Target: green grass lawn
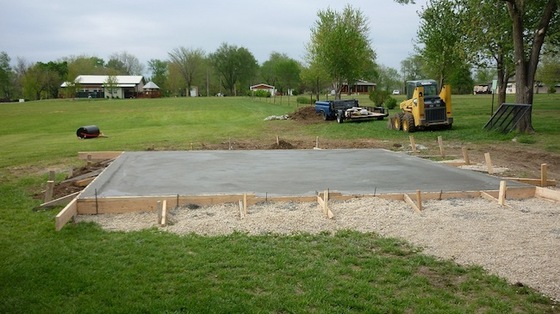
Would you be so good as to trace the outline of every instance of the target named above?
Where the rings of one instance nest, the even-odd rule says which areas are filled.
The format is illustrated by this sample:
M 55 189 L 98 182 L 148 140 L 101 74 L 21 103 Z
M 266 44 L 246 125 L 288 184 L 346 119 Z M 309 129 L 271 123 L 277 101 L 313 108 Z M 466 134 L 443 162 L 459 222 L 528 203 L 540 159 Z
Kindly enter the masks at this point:
M 407 134 L 386 129 L 386 121 L 338 124 L 334 122 L 303 124 L 293 121 L 263 121 L 266 116 L 292 113 L 296 108 L 295 97 L 276 102 L 246 98 L 183 98 L 87 101 L 55 100 L 0 105 L 0 296 L 0 313 L 104 313 L 166 312 L 173 313 L 226 312 L 325 313 L 367 312 L 462 313 L 478 312 L 503 313 L 536 313 L 559 312 L 558 305 L 528 288 L 511 285 L 501 278 L 487 274 L 479 267 L 460 267 L 450 261 L 439 261 L 398 240 L 350 231 L 334 234 L 280 236 L 274 235 L 250 236 L 243 234 L 208 237 L 195 235 L 177 236 L 153 229 L 128 233 L 104 231 L 94 224 L 84 223 L 66 226 L 61 232 L 54 232 L 54 217 L 61 208 L 38 212 L 31 210 L 41 202 L 31 196 L 44 186 L 48 169 L 62 169 L 70 165 L 80 165 L 76 158 L 78 151 L 169 149 L 198 149 L 205 144 L 249 140 L 273 143 L 277 134 L 283 138 L 375 139 L 400 140 L 408 138 Z M 454 96 L 455 125 L 452 131 L 431 131 L 414 133 L 419 142 L 442 135 L 450 141 L 476 143 L 510 143 L 514 136 L 520 148 L 560 152 L 560 95 L 537 95 L 532 117 L 537 134 L 529 135 L 487 133 L 481 129 L 490 116 L 491 96 Z M 96 124 L 108 138 L 78 140 L 75 134 L 77 127 Z

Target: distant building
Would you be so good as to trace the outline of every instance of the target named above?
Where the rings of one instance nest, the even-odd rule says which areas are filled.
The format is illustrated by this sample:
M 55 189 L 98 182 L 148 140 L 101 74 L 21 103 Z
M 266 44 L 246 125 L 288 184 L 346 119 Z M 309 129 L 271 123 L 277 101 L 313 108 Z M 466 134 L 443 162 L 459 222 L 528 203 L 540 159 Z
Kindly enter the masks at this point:
M 114 76 L 104 75 L 80 75 L 72 82 L 64 82 L 61 86 L 61 88 L 67 88 L 75 84 L 76 88 L 77 88 L 75 97 L 80 98 L 136 98 L 142 93 L 145 82 L 143 76 L 119 75 Z
M 374 83 L 363 80 L 358 80 L 355 84 L 351 86 L 350 91 L 349 91 L 347 82 L 346 84 L 345 82 L 342 87 L 341 93 L 344 94 L 368 94 L 372 91 L 376 89 L 376 84 Z
M 262 83 L 261 83 L 251 86 L 250 87 L 250 91 L 253 92 L 260 90 L 263 90 L 269 92 L 271 96 L 275 95 L 276 91 L 275 87 L 274 86 Z

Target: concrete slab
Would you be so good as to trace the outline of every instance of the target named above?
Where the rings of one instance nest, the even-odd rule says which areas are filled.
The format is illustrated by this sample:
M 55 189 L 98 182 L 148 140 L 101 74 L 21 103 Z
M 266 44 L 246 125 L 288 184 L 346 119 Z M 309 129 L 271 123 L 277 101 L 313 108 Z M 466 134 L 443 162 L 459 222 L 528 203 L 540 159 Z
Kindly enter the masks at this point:
M 188 195 L 254 194 L 258 196 L 310 196 L 327 189 L 345 194 L 401 193 L 415 192 L 418 188 L 424 192 L 498 190 L 500 179 L 485 174 L 447 166 L 402 153 L 397 153 L 381 149 L 338 149 L 336 150 L 257 150 L 211 151 L 143 152 L 125 152 L 119 157 L 93 182 L 82 193 L 80 198 L 94 198 L 96 191 L 98 197 Z M 507 186 L 526 186 L 520 183 L 510 181 Z

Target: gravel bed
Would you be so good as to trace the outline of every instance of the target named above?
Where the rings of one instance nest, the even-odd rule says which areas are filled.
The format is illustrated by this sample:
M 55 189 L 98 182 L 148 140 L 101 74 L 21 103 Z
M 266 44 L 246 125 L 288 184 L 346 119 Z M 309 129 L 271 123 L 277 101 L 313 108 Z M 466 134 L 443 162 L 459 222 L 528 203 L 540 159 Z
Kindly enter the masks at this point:
M 335 215 L 334 219 L 326 219 L 316 203 L 298 203 L 294 202 L 259 204 L 248 207 L 248 215 L 240 217 L 238 204 L 225 204 L 208 207 L 187 206 L 169 212 L 169 225 L 159 229 L 179 234 L 195 233 L 209 236 L 228 234 L 237 231 L 253 235 L 272 234 L 315 233 L 351 229 L 363 232 L 375 232 L 385 236 L 401 238 L 423 249 L 424 253 L 445 259 L 449 259 L 463 265 L 480 265 L 490 272 L 505 278 L 512 283 L 522 283 L 538 290 L 556 300 L 560 300 L 560 203 L 536 198 L 518 201 L 508 200 L 511 209 L 483 199 L 455 199 L 423 202 L 423 212 L 417 213 L 404 202 L 384 200 L 379 198 L 362 198 L 346 201 L 330 201 L 329 206 Z M 93 221 L 110 231 L 131 231 L 157 227 L 157 213 L 150 212 L 112 215 L 78 216 L 76 221 Z

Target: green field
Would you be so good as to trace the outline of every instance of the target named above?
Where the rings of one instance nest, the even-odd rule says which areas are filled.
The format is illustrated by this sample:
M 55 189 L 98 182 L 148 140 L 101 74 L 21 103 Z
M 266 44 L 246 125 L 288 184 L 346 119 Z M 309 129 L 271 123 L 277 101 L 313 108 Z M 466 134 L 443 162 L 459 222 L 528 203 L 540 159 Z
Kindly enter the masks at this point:
M 295 97 L 272 100 L 227 97 L 223 98 L 179 98 L 124 100 L 59 100 L 0 104 L 0 296 L 0 313 L 102 313 L 106 312 L 127 313 L 145 312 L 156 313 L 245 312 L 302 313 L 392 312 L 435 313 L 558 313 L 559 306 L 531 289 L 508 284 L 505 280 L 485 273 L 480 267 L 461 267 L 450 261 L 439 261 L 398 240 L 350 231 L 333 234 L 281 236 L 275 235 L 251 236 L 239 233 L 228 236 L 205 237 L 196 235 L 178 236 L 152 229 L 139 232 L 107 232 L 89 222 L 67 226 L 60 232 L 54 232 L 54 217 L 60 209 L 33 211 L 40 201 L 32 197 L 44 187 L 49 168 L 60 171 L 83 164 L 76 157 L 78 151 L 119 150 L 178 150 L 220 147 L 245 141 L 260 142 L 264 148 L 275 142 L 277 135 L 288 141 L 304 140 L 312 147 L 316 137 L 337 140 L 366 140 L 407 141 L 408 134 L 386 129 L 386 122 L 350 123 L 322 122 L 306 124 L 295 121 L 263 121 L 266 116 L 292 113 L 296 110 Z M 454 96 L 455 125 L 451 131 L 415 132 L 416 141 L 432 140 L 440 134 L 449 142 L 500 145 L 515 145 L 519 149 L 560 153 L 560 95 L 536 95 L 532 121 L 537 133 L 530 135 L 490 133 L 482 130 L 491 112 L 491 96 Z M 96 124 L 108 138 L 78 140 L 75 134 L 77 127 Z M 362 103 L 368 104 L 369 100 L 361 98 Z M 64 179 L 61 172 L 56 180 Z

